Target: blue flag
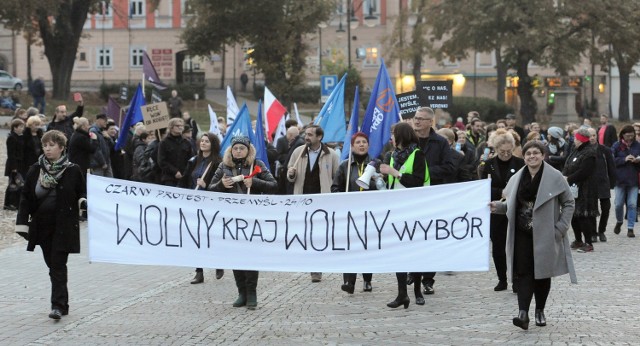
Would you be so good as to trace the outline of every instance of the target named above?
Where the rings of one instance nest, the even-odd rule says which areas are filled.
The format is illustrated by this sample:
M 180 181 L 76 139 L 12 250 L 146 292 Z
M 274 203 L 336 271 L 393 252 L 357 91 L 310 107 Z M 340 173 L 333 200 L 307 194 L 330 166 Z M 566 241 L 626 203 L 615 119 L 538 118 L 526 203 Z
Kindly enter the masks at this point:
M 115 150 L 119 150 L 126 145 L 127 139 L 130 133 L 130 127 L 134 125 L 139 122 L 143 121 L 141 106 L 144 106 L 146 104 L 143 96 L 142 89 L 139 83 L 136 91 L 132 99 L 124 119 L 117 142 L 115 146 Z
M 357 85 L 356 88 L 354 98 L 354 102 L 351 116 L 350 120 L 344 140 L 343 148 L 341 154 L 341 161 L 349 158 L 349 156 L 351 141 L 352 136 L 358 131 L 359 113 L 359 90 Z
M 392 83 L 389 77 L 383 60 L 381 58 L 381 66 L 371 93 L 371 97 L 368 104 L 364 117 L 361 131 L 369 136 L 369 154 L 371 158 L 376 158 L 381 154 L 384 146 L 388 143 L 391 136 L 391 126 L 399 121 L 399 109 Z
M 257 119 L 256 121 L 255 138 L 255 142 L 252 142 L 256 150 L 256 158 L 264 162 L 265 166 L 271 171 L 266 148 L 265 135 L 263 115 L 262 108 L 262 101 L 259 99 Z
M 243 135 L 249 137 L 251 143 L 255 146 L 256 145 L 255 136 L 251 124 L 251 120 L 249 112 L 246 104 L 244 104 L 237 115 L 232 125 L 228 128 L 225 136 L 221 144 L 221 148 L 220 155 L 223 156 L 227 148 L 230 146 L 232 138 L 239 135 Z
M 333 90 L 324 106 L 323 106 L 313 124 L 319 125 L 324 131 L 322 142 L 343 142 L 346 131 L 345 122 L 344 99 L 344 91 L 347 74 L 345 74 Z

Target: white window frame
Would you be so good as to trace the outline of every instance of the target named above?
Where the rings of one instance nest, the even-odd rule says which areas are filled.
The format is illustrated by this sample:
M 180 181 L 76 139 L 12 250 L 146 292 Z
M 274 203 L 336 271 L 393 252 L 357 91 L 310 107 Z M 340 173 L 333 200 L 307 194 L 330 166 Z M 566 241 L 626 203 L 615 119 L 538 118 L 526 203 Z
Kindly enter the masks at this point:
M 370 2 L 373 6 L 373 9 L 372 14 L 376 16 L 380 17 L 381 11 L 381 7 L 380 0 L 363 0 L 362 10 L 363 14 L 363 18 L 369 15 Z
M 459 60 L 453 61 L 449 58 L 446 59 L 441 61 L 442 66 L 445 68 L 456 68 L 460 67 L 460 63 Z
M 130 47 L 129 56 L 129 60 L 130 68 L 135 69 L 142 69 L 143 65 L 143 53 L 146 49 L 146 47 L 142 46 L 132 46 Z M 139 58 L 139 64 L 135 64 L 136 57 L 137 58 Z M 137 55 L 135 54 L 139 54 L 139 56 Z
M 109 46 L 97 46 L 96 49 L 96 70 L 113 70 L 114 66 L 113 65 L 113 60 L 114 56 L 113 51 L 113 47 Z M 108 60 L 108 64 L 101 64 L 101 59 L 105 59 Z M 104 48 L 104 53 L 103 51 Z M 106 57 L 105 55 L 106 52 Z
M 144 17 L 146 14 L 146 1 L 144 0 L 130 0 L 129 7 L 129 11 L 131 11 L 130 15 L 134 18 L 139 17 Z
M 496 64 L 495 53 L 495 51 L 488 52 L 489 56 L 490 54 L 491 60 L 490 64 L 482 64 L 480 59 L 479 57 L 484 54 L 488 54 L 486 53 L 478 52 L 474 53 L 476 54 L 476 67 L 479 68 L 495 68 Z

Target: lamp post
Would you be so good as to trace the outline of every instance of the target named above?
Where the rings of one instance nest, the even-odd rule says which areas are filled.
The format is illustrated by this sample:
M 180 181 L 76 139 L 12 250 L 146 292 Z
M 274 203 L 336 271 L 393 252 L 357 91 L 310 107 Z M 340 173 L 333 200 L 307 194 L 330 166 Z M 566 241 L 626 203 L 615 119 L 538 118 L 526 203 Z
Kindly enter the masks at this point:
M 328 26 L 326 22 L 321 22 L 317 24 L 319 32 L 318 54 L 319 61 L 319 65 L 318 72 L 321 77 L 322 73 L 322 29 L 326 28 Z

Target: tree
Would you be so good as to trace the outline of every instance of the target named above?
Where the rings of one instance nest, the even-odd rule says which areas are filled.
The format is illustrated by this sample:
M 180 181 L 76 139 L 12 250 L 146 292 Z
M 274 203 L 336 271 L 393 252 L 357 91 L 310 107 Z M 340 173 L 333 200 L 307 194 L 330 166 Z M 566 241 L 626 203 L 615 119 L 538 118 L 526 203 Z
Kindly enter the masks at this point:
M 583 16 L 582 1 L 574 0 L 556 1 L 548 0 L 542 1 L 516 0 L 507 1 L 499 0 L 450 0 L 434 3 L 428 12 L 428 21 L 432 26 L 432 34 L 441 44 L 435 56 L 448 57 L 456 61 L 460 56 L 467 57 L 469 49 L 483 52 L 496 51 L 499 61 L 510 68 L 517 71 L 518 81 L 517 89 L 521 104 L 520 113 L 525 123 L 535 121 L 537 105 L 533 97 L 534 89 L 528 67 L 530 63 L 555 68 L 557 73 L 565 76 L 579 60 L 582 53 L 589 44 L 588 36 L 583 34 L 590 22 L 588 17 Z
M 429 5 L 429 0 L 418 0 L 411 2 L 411 9 L 406 6 L 402 6 L 403 2 L 399 2 L 399 14 L 394 24 L 392 32 L 389 36 L 383 38 L 383 43 L 385 46 L 385 51 L 389 52 L 387 59 L 390 64 L 395 60 L 406 61 L 412 62 L 412 74 L 415 81 L 421 81 L 422 60 L 424 56 L 431 52 L 432 48 L 431 42 L 426 38 L 429 31 L 429 26 L 426 21 L 426 15 L 430 9 Z M 407 34 L 407 28 L 410 17 L 415 17 L 415 24 L 412 26 L 410 38 Z
M 209 56 L 211 52 L 222 52 L 223 46 L 238 43 L 251 45 L 254 49 L 251 54 L 256 70 L 263 73 L 265 82 L 284 104 L 290 104 L 293 89 L 304 82 L 304 72 L 307 45 L 304 41 L 304 34 L 311 34 L 317 32 L 317 24 L 328 19 L 335 2 L 328 0 L 309 0 L 305 1 L 283 0 L 231 1 L 225 0 L 190 0 L 195 15 L 188 23 L 182 38 L 188 49 L 193 55 Z
M 592 55 L 595 61 L 600 63 L 603 69 L 607 69 L 610 61 L 614 61 L 619 71 L 620 85 L 620 96 L 618 112 L 619 121 L 630 121 L 629 96 L 629 76 L 633 72 L 633 68 L 640 60 L 640 46 L 634 43 L 640 41 L 640 3 L 633 1 L 618 0 L 598 1 L 593 0 L 585 3 L 584 10 L 596 25 L 591 26 L 597 42 Z

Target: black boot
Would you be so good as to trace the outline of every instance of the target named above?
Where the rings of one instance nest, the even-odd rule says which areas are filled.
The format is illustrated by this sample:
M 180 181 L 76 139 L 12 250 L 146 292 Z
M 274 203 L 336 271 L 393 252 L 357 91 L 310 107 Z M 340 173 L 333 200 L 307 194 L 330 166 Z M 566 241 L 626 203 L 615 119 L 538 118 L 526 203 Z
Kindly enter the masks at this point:
M 398 289 L 398 294 L 394 301 L 387 304 L 388 307 L 392 308 L 396 308 L 404 304 L 404 308 L 407 309 L 410 303 L 410 300 L 407 293 L 407 273 L 396 273 Z
M 417 305 L 425 305 L 425 300 L 422 294 L 421 289 L 421 285 L 419 277 L 414 277 L 414 284 L 415 282 L 414 289 L 414 294 L 416 299 L 415 301 Z
M 500 280 L 498 284 L 494 287 L 494 291 L 502 291 L 507 289 L 508 288 L 508 284 L 506 280 Z
M 345 282 L 342 286 L 341 284 L 341 289 L 346 292 L 350 294 L 353 294 L 355 290 L 355 285 L 347 282 Z
M 247 301 L 246 303 L 247 309 L 251 310 L 255 310 L 257 307 L 257 293 L 255 289 L 248 289 L 247 292 Z
M 371 282 L 367 281 L 364 281 L 363 286 L 363 291 L 366 292 L 372 292 L 372 287 Z
M 245 289 L 244 288 L 240 289 L 239 287 L 238 292 L 239 290 L 239 295 L 235 302 L 233 303 L 233 307 L 241 307 L 247 305 L 247 293 Z
M 545 317 L 543 309 L 536 309 L 535 312 L 535 316 L 536 326 L 546 326 L 546 317 Z
M 513 324 L 523 329 L 524 330 L 528 330 L 530 319 L 529 321 L 528 312 L 525 310 L 520 310 L 519 313 L 518 317 L 514 317 L 513 320 Z
M 203 283 L 204 280 L 203 273 L 202 271 L 197 271 L 194 277 L 190 283 L 192 284 L 196 284 Z
M 622 222 L 616 222 L 616 224 L 613 231 L 615 234 L 619 234 L 621 231 Z
M 222 269 L 216 269 L 216 279 L 218 280 L 222 278 L 224 274 L 224 270 Z

